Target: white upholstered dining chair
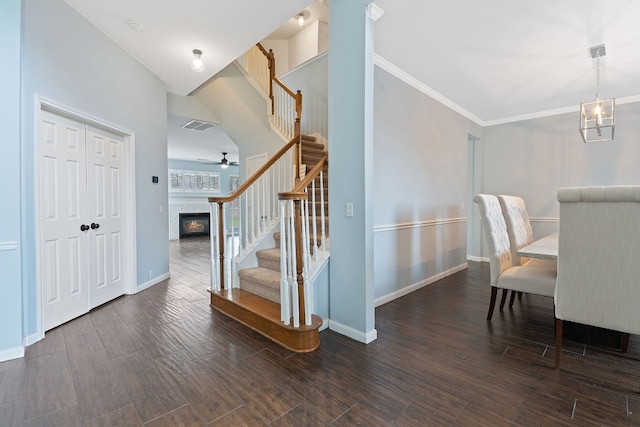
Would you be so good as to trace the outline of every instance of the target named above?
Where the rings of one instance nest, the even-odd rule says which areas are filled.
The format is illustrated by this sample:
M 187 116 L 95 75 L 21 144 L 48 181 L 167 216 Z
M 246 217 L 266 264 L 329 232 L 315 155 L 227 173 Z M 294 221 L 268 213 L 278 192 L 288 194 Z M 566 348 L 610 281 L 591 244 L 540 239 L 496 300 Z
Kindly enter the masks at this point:
M 556 262 L 552 260 L 521 258 L 516 251 L 530 244 L 534 241 L 534 236 L 530 221 L 530 218 L 523 198 L 511 195 L 497 195 L 505 221 L 509 238 L 513 265 L 522 265 L 535 266 L 547 268 L 555 268 Z M 509 306 L 513 305 L 514 299 L 516 292 L 512 291 Z M 505 300 L 503 297 L 500 307 L 502 310 Z
M 494 195 L 482 194 L 476 194 L 473 201 L 478 204 L 481 215 L 482 226 L 489 250 L 491 283 L 491 297 L 487 320 L 491 320 L 495 305 L 498 289 L 518 291 L 545 296 L 553 297 L 556 281 L 556 270 L 551 266 L 517 266 L 513 264 L 509 238 L 504 217 L 498 198 Z
M 563 320 L 623 332 L 622 351 L 626 352 L 629 334 L 640 334 L 640 186 L 609 186 L 605 187 L 577 187 L 560 189 L 557 194 L 560 207 L 557 286 L 555 292 L 556 339 L 555 366 L 559 370 L 561 354 Z
M 512 256 L 512 261 L 514 265 L 522 265 L 530 262 L 548 264 L 547 260 L 539 260 L 522 258 L 516 253 L 519 249 L 530 244 L 534 241 L 534 236 L 529 217 L 524 200 L 520 196 L 504 195 L 497 195 L 506 224 L 509 237 Z

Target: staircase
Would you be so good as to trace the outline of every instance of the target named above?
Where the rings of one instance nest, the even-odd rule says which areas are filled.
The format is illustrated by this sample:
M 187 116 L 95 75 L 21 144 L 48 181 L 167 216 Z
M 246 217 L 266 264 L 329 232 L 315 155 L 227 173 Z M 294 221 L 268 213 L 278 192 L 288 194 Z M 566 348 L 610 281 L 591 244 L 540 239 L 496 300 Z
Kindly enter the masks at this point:
M 319 345 L 319 330 L 323 320 L 315 314 L 313 278 L 328 261 L 326 238 L 328 227 L 327 157 L 326 144 L 311 136 L 301 135 L 302 94 L 291 90 L 275 76 L 275 56 L 258 44 L 245 54 L 243 67 L 249 80 L 269 104 L 269 122 L 273 130 L 288 142 L 240 185 L 232 195 L 221 197 L 209 197 L 212 213 L 211 242 L 211 306 L 286 348 L 296 352 L 314 351 Z M 238 226 L 226 224 L 229 209 L 237 209 Z M 274 232 L 276 226 L 280 226 L 280 232 Z M 228 241 L 235 243 L 227 246 Z
M 258 262 L 258 267 L 243 269 L 239 270 L 240 288 L 253 294 L 279 304 L 280 300 L 281 261 L 280 238 L 280 232 L 275 232 L 274 237 L 274 247 L 256 251 Z M 309 170 L 318 163 L 325 151 L 324 145 L 317 142 L 313 136 L 302 135 L 302 162 Z M 310 246 L 312 251 L 319 244 L 321 237 L 318 233 L 311 232 Z M 327 176 L 325 170 L 324 198 L 325 212 L 327 212 L 328 200 Z M 320 200 L 320 186 L 316 184 L 316 200 Z M 319 216 L 316 220 L 316 231 L 320 229 L 321 225 Z M 328 230 L 328 216 L 325 216 L 325 230 Z M 309 229 L 313 231 L 313 225 L 310 220 Z M 317 212 L 320 209 L 318 205 Z
M 282 258 L 280 245 L 281 241 L 281 233 L 277 232 L 273 234 L 273 247 L 255 251 L 258 267 L 241 269 L 237 272 L 239 280 L 239 288 L 230 288 L 225 290 L 211 291 L 211 306 L 286 348 L 296 352 L 307 352 L 315 350 L 319 345 L 319 329 L 322 324 L 322 318 L 312 314 L 310 324 L 295 327 L 283 323 L 280 302 L 283 276 L 281 272 Z M 324 144 L 316 142 L 316 137 L 301 135 L 301 157 L 306 171 L 310 171 L 326 153 Z M 309 219 L 309 246 L 311 254 L 316 254 L 322 244 L 322 221 L 318 213 L 315 220 Z M 322 199 L 319 178 L 315 179 L 316 212 L 320 212 L 320 207 L 324 202 L 324 212 L 328 212 L 327 168 L 325 164 L 323 175 L 323 187 L 324 194 Z M 309 188 L 309 212 L 313 211 L 311 191 Z M 328 216 L 324 216 L 325 237 L 328 229 Z

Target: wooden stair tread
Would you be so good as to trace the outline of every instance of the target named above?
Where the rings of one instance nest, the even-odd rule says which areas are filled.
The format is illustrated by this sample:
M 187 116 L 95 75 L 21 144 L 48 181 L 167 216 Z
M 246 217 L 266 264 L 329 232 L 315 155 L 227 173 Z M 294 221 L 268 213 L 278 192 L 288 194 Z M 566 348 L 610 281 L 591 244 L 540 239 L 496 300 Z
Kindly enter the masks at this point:
M 254 330 L 262 335 L 295 352 L 309 352 L 315 350 L 319 345 L 319 329 L 322 324 L 322 318 L 312 314 L 312 325 L 301 325 L 297 329 L 291 325 L 285 325 L 280 319 L 280 305 L 240 289 L 218 291 L 209 291 L 211 295 L 211 306 L 217 310 L 236 320 Z

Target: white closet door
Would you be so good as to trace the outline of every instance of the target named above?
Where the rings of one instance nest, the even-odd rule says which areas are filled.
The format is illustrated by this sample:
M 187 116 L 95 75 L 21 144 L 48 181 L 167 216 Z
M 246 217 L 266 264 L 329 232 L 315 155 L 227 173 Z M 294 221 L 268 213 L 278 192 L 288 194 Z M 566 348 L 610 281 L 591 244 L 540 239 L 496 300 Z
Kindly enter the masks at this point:
M 111 300 L 125 293 L 125 281 L 123 276 L 124 256 L 124 217 L 123 213 L 124 175 L 123 162 L 124 138 L 99 129 L 87 127 L 87 190 L 88 221 L 91 227 L 90 236 L 90 284 L 91 306 L 95 307 Z
M 125 293 L 126 281 L 124 274 L 125 257 L 124 220 L 124 138 L 74 120 L 43 110 L 41 114 L 39 152 L 40 199 L 39 206 L 41 283 L 43 303 L 44 331 L 49 330 Z
M 85 124 L 42 111 L 40 127 L 39 156 L 40 191 L 39 208 L 40 212 L 41 244 L 40 268 L 45 330 L 50 329 L 87 312 L 90 308 L 88 284 L 89 270 L 88 248 L 90 228 L 80 230 L 87 224 L 86 205 L 86 181 Z

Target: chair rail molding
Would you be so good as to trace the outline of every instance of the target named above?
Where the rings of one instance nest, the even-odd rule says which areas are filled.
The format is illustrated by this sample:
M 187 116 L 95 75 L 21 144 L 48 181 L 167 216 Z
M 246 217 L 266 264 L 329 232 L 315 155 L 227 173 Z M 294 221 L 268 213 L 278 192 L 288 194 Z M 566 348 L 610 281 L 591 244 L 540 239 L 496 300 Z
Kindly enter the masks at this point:
M 532 222 L 549 223 L 559 223 L 559 217 L 530 217 L 530 221 Z
M 19 247 L 19 243 L 16 241 L 0 241 L 0 251 L 10 251 L 17 250 Z
M 430 220 L 409 222 L 403 223 L 393 224 L 374 226 L 374 233 L 393 231 L 426 227 L 430 227 L 442 225 L 447 225 L 451 224 L 464 223 L 468 221 L 468 217 L 458 217 L 456 218 L 449 218 Z

